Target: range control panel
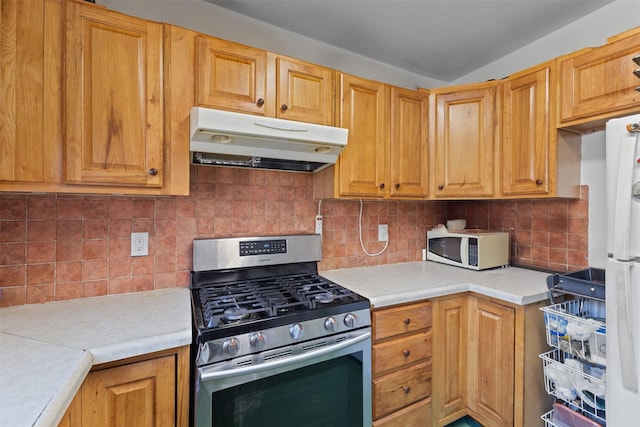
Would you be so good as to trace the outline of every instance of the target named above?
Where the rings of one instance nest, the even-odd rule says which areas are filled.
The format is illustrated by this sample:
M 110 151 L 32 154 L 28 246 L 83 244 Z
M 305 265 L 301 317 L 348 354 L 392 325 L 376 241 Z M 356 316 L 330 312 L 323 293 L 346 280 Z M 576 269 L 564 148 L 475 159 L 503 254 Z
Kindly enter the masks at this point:
M 239 252 L 240 256 L 264 255 L 273 254 L 283 254 L 287 253 L 287 243 L 286 239 L 274 239 L 272 240 L 244 241 L 239 242 Z

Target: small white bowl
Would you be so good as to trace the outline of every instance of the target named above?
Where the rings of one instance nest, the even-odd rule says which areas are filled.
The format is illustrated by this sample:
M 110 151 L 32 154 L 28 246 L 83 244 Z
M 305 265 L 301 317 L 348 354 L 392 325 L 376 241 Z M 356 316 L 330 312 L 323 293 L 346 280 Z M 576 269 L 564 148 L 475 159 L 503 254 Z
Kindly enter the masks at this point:
M 447 229 L 451 231 L 463 230 L 466 226 L 466 220 L 464 219 L 455 219 L 451 220 L 447 220 Z

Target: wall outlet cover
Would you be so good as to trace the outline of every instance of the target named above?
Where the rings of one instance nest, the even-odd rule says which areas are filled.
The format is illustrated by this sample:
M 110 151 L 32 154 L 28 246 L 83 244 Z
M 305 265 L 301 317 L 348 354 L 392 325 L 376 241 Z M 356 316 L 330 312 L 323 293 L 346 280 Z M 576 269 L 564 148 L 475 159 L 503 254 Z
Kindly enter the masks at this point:
M 135 232 L 131 234 L 131 256 L 148 256 L 148 232 Z

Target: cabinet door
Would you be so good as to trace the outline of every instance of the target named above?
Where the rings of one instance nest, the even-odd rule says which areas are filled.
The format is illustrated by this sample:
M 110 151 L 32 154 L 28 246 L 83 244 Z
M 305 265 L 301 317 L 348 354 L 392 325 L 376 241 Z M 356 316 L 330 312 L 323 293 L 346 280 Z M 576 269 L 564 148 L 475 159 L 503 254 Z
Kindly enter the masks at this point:
M 512 308 L 474 297 L 469 297 L 469 304 L 469 397 L 468 403 L 470 409 L 479 415 L 486 424 L 494 426 L 513 426 L 514 416 L 514 377 L 515 313 Z
M 434 91 L 432 95 L 434 99 L 435 128 L 434 143 L 435 197 L 490 197 L 494 195 L 494 158 L 499 134 L 497 110 L 497 94 L 499 89 L 496 82 L 473 85 Z
M 391 129 L 390 152 L 390 197 L 415 197 L 422 198 L 428 195 L 427 181 L 428 180 L 428 98 L 419 92 L 393 87 L 391 87 L 391 119 L 390 123 Z
M 349 128 L 348 144 L 342 152 L 338 161 L 340 185 L 340 195 L 382 197 L 385 192 L 385 184 L 388 144 L 388 134 L 387 125 L 389 118 L 387 107 L 388 99 L 388 87 L 382 83 L 363 79 L 345 74 L 341 74 L 340 90 L 341 94 L 339 127 Z
M 551 139 L 550 126 L 550 99 L 552 63 L 548 63 L 540 67 L 511 77 L 503 83 L 502 184 L 502 194 L 509 195 L 548 194 L 550 187 L 550 174 L 551 162 L 550 155 L 555 154 L 555 139 Z
M 162 73 L 163 38 L 162 25 L 117 13 L 89 4 L 66 2 L 65 123 L 66 134 L 65 173 L 66 183 L 80 183 L 125 185 L 145 187 L 161 187 L 163 183 L 163 106 Z
M 467 295 L 435 300 L 433 306 L 434 313 L 433 326 L 433 392 L 432 401 L 433 407 L 434 425 L 442 425 L 458 418 L 467 407 L 467 348 L 468 330 Z
M 171 356 L 166 356 L 159 358 L 103 370 L 91 372 L 86 378 L 81 390 L 82 394 L 82 425 L 98 427 L 103 426 L 126 426 L 147 427 L 174 426 L 176 418 L 175 358 Z
M 636 67 L 631 58 L 640 54 L 640 33 L 636 29 L 634 34 L 620 38 L 615 41 L 581 54 L 571 55 L 566 58 L 560 59 L 560 124 L 576 121 L 590 121 L 640 111 L 640 93 L 636 90 L 640 85 L 640 80 L 632 73 Z
M 335 92 L 334 71 L 330 69 L 290 58 L 270 55 L 275 63 L 277 80 L 276 101 L 276 116 L 285 119 L 327 125 L 334 125 Z
M 27 186 L 31 184 L 60 183 L 62 178 L 62 125 L 60 104 L 62 99 L 62 63 L 63 5 L 58 1 L 30 0 L 0 0 L 0 56 L 2 60 L 0 71 L 0 187 L 4 190 L 33 191 L 41 188 Z
M 265 51 L 219 39 L 203 36 L 199 36 L 197 40 L 196 91 L 196 101 L 198 105 L 259 115 L 268 115 L 267 106 L 269 106 L 267 98 L 267 55 Z

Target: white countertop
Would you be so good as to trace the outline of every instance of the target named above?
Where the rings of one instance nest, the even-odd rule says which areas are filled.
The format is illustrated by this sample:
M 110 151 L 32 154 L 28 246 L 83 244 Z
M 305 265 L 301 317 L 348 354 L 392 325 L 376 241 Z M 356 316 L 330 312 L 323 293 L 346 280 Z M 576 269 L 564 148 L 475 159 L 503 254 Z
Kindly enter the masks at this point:
M 497 298 L 514 304 L 525 305 L 543 300 L 548 297 L 546 282 L 547 273 L 515 267 L 500 268 L 482 271 L 477 271 L 445 265 L 430 261 L 424 261 L 340 270 L 322 271 L 321 275 L 369 299 L 373 307 L 381 307 L 462 292 L 469 291 Z
M 0 309 L 0 426 L 56 426 L 93 365 L 127 358 L 190 344 L 192 336 L 190 293 L 186 288 L 172 288 L 152 291 L 12 307 Z

